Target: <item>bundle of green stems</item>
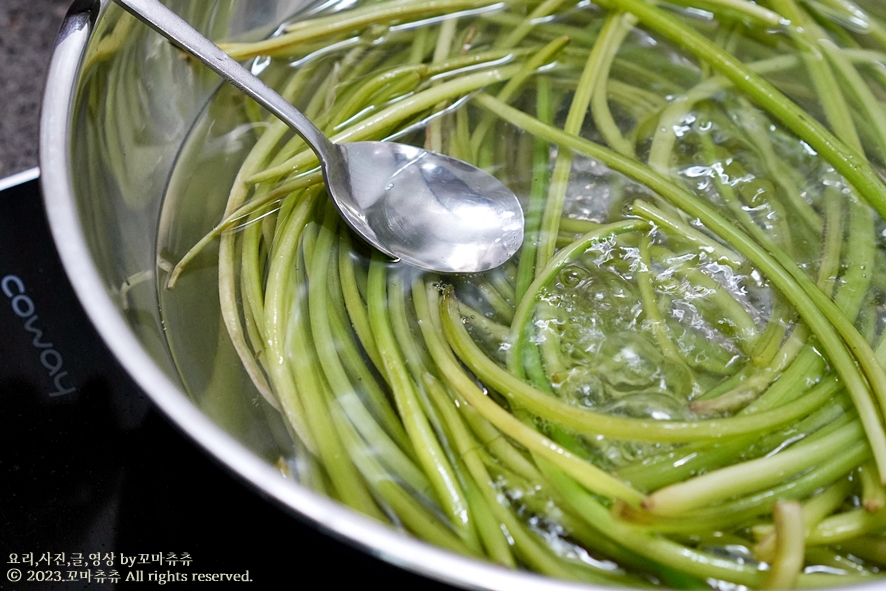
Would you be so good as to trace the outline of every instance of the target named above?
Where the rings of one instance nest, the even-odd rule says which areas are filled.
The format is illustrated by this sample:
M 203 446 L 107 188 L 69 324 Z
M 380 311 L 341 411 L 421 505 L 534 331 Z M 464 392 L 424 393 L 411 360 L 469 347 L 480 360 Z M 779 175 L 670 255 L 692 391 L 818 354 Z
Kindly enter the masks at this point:
M 627 587 L 786 589 L 835 586 L 872 580 L 886 562 L 886 430 L 886 341 L 883 337 L 886 189 L 881 171 L 886 150 L 886 21 L 881 5 L 850 0 L 502 0 L 377 0 L 338 11 L 333 4 L 262 42 L 223 46 L 236 59 L 272 58 L 263 75 L 337 142 L 396 139 L 452 155 L 492 172 L 522 197 L 527 223 L 524 246 L 511 262 L 481 275 L 437 276 L 388 261 L 354 238 L 326 197 L 314 154 L 282 124 L 244 101 L 256 138 L 230 192 L 222 221 L 171 271 L 169 287 L 204 245 L 219 240 L 219 301 L 229 336 L 257 390 L 285 419 L 298 454 L 294 476 L 302 483 L 393 527 L 457 553 L 568 580 Z

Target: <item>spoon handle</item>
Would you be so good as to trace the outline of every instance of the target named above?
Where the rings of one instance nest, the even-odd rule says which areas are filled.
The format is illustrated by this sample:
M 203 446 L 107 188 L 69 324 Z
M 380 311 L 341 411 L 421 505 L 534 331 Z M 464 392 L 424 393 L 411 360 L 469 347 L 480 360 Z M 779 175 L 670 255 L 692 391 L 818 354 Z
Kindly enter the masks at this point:
M 180 17 L 157 0 L 114 0 L 120 5 L 137 18 L 190 54 L 249 96 L 295 130 L 320 156 L 321 160 L 335 158 L 336 150 L 335 145 L 306 117 L 286 100 Z

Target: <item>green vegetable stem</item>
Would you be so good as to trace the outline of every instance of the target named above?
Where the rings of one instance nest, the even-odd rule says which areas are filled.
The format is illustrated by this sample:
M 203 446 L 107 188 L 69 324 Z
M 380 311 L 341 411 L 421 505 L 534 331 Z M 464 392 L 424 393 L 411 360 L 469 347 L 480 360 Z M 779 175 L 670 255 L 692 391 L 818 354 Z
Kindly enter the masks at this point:
M 843 0 L 501 0 L 374 0 L 346 6 L 328 2 L 265 41 L 224 45 L 237 59 L 261 59 L 265 75 L 337 142 L 394 139 L 430 147 L 486 168 L 520 195 L 526 215 L 525 243 L 513 261 L 482 275 L 437 276 L 388 261 L 351 236 L 326 198 L 315 156 L 298 137 L 251 106 L 241 108 L 253 142 L 224 201 L 222 216 L 164 278 L 168 289 L 188 279 L 188 267 L 217 239 L 220 316 L 249 381 L 295 441 L 300 482 L 394 528 L 466 556 L 573 581 L 623 587 L 788 589 L 838 586 L 874 580 L 886 565 L 886 285 L 881 276 L 886 258 L 886 19 L 879 3 Z

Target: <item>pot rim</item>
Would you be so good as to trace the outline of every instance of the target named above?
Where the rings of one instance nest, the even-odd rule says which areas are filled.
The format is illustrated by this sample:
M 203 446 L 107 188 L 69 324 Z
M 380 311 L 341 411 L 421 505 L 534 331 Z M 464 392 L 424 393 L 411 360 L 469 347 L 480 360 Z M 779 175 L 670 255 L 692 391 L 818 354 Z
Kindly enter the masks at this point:
M 96 22 L 112 0 L 75 0 L 63 21 L 49 66 L 42 104 L 39 139 L 40 178 L 45 208 L 54 242 L 66 272 L 81 305 L 109 349 L 141 389 L 177 426 L 219 462 L 290 512 L 341 539 L 396 566 L 460 587 L 501 591 L 604 591 L 610 587 L 561 581 L 526 571 L 516 571 L 449 552 L 390 528 L 282 476 L 279 472 L 220 428 L 198 409 L 182 389 L 166 377 L 142 346 L 107 291 L 95 266 L 79 219 L 74 191 L 71 152 L 72 116 L 86 48 Z M 839 589 L 870 591 L 883 588 L 881 580 Z

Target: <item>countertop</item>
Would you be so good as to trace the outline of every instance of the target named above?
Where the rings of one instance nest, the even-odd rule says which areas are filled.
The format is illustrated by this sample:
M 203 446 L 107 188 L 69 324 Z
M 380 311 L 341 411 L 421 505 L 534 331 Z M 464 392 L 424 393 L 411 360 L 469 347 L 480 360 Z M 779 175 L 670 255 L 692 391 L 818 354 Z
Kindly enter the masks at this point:
M 0 179 L 38 165 L 38 130 L 40 103 L 48 64 L 58 30 L 71 0 L 0 0 Z

